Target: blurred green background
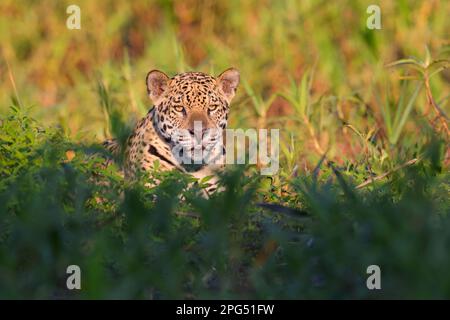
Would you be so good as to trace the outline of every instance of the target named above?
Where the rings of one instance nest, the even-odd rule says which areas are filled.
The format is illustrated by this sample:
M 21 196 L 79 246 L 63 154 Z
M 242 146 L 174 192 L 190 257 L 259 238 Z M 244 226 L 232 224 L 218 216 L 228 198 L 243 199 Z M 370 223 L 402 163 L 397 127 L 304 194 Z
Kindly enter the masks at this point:
M 331 298 L 450 298 L 450 260 L 448 112 L 449 108 L 450 1 L 234 1 L 27 1 L 1 0 L 0 11 L 0 298 Z M 144 81 L 147 71 L 158 68 L 170 75 L 189 70 L 202 71 L 216 75 L 232 65 L 241 71 L 241 83 L 231 109 L 229 128 L 280 128 L 281 138 L 281 171 L 270 179 L 258 176 L 256 168 L 231 170 L 222 180 L 228 191 L 207 201 L 185 187 L 189 181 L 175 173 L 167 175 L 166 183 L 154 190 L 124 184 L 114 167 L 111 172 L 98 166 L 102 159 L 93 155 L 102 139 L 118 134 L 109 114 L 114 109 L 128 128 L 150 108 Z M 65 290 L 65 267 L 75 262 L 84 270 L 83 290 L 75 293 Z M 380 264 L 383 274 L 382 291 L 369 291 L 365 286 L 367 265 Z M 75 3 L 81 8 L 81 30 L 66 29 L 66 7 Z M 382 30 L 369 30 L 366 26 L 368 5 L 380 5 Z M 180 203 L 178 195 L 182 193 L 187 201 Z
M 323 150 L 329 149 L 329 155 L 338 159 L 358 156 L 358 136 L 340 124 L 345 123 L 353 125 L 362 133 L 380 127 L 382 106 L 375 99 L 376 86 L 393 79 L 393 97 L 398 96 L 399 80 L 384 65 L 393 61 L 411 56 L 422 58 L 428 45 L 435 59 L 448 56 L 450 22 L 446 19 L 450 8 L 448 1 L 380 1 L 382 30 L 370 30 L 366 28 L 367 8 L 374 1 L 138 1 L 129 3 L 125 1 L 78 1 L 81 11 L 81 30 L 67 30 L 66 25 L 66 9 L 70 1 L 17 1 L 3 0 L 0 5 L 1 18 L 0 23 L 0 110 L 6 111 L 14 93 L 8 70 L 8 63 L 22 105 L 33 106 L 32 115 L 46 123 L 58 123 L 73 136 L 82 131 L 85 139 L 100 140 L 105 136 L 105 118 L 96 92 L 96 81 L 100 78 L 106 83 L 128 119 L 142 116 L 150 106 L 145 91 L 144 79 L 147 72 L 155 67 L 171 75 L 184 71 L 197 70 L 217 74 L 232 65 L 241 71 L 242 83 L 232 111 L 230 127 L 246 127 L 282 121 L 281 127 L 286 135 L 294 134 L 298 140 L 303 140 L 300 149 L 311 149 L 307 127 L 296 122 L 295 106 L 276 94 L 286 93 L 296 96 L 291 81 L 300 82 L 307 72 L 311 73 L 308 103 L 315 103 L 310 112 L 317 112 L 316 134 Z M 448 94 L 449 74 L 447 70 L 430 83 L 438 101 Z M 419 114 L 424 108 L 424 100 L 416 105 Z M 421 131 L 420 126 L 413 128 L 409 122 L 406 130 Z M 255 104 L 252 95 L 259 97 Z

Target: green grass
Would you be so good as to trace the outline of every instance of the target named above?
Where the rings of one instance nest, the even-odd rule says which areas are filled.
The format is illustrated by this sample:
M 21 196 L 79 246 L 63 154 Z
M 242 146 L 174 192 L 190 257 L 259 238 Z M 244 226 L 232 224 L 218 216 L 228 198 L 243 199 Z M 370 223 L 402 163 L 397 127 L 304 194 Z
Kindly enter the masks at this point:
M 450 280 L 446 275 L 450 262 L 447 252 L 450 237 L 448 189 L 448 175 L 442 172 L 443 142 L 436 141 L 424 147 L 422 160 L 414 166 L 395 172 L 390 182 L 379 182 L 369 189 L 355 190 L 353 180 L 358 180 L 359 167 L 352 170 L 321 164 L 322 178 L 315 172 L 301 175 L 285 181 L 290 191 L 280 191 L 280 187 L 263 178 L 252 167 L 230 169 L 221 179 L 227 190 L 206 201 L 195 188 L 187 188 L 190 179 L 180 173 L 161 173 L 156 171 L 136 185 L 125 185 L 114 167 L 106 170 L 99 166 L 102 160 L 93 147 L 72 143 L 59 129 L 44 129 L 15 107 L 2 122 L 0 204 L 0 296 L 5 298 L 242 298 L 442 298 L 450 295 Z M 365 288 L 366 267 L 377 263 L 383 271 L 383 291 L 373 292 Z M 65 290 L 66 266 L 77 263 L 82 269 L 82 290 L 76 293 Z M 162 179 L 163 183 L 155 189 L 144 188 L 144 182 L 154 178 Z M 73 150 L 75 157 L 68 156 L 67 150 Z M 186 201 L 178 200 L 182 194 Z
M 450 244 L 448 146 L 449 74 L 448 1 L 380 1 L 383 30 L 365 29 L 367 1 L 334 3 L 322 1 L 282 1 L 153 2 L 79 1 L 82 12 L 82 30 L 70 31 L 65 28 L 65 8 L 71 1 L 45 2 L 3 0 L 0 4 L 0 238 L 0 298 L 290 298 L 374 298 L 449 298 Z M 200 196 L 200 187 L 187 188 L 192 179 L 177 172 L 163 173 L 156 170 L 133 185 L 120 178 L 118 165 L 106 169 L 101 165 L 106 155 L 98 143 L 111 135 L 124 142 L 134 122 L 145 114 L 151 104 L 146 97 L 144 76 L 155 67 L 171 75 L 192 69 L 217 74 L 232 65 L 240 70 L 242 82 L 231 108 L 229 128 L 280 128 L 280 171 L 272 177 L 261 176 L 256 166 L 229 167 L 220 180 L 227 190 L 207 200 Z M 78 264 L 82 271 L 82 291 L 68 291 L 65 287 L 67 265 Z M 382 267 L 382 291 L 366 289 L 366 268 L 373 263 Z M 151 190 L 143 185 L 155 178 L 164 182 Z

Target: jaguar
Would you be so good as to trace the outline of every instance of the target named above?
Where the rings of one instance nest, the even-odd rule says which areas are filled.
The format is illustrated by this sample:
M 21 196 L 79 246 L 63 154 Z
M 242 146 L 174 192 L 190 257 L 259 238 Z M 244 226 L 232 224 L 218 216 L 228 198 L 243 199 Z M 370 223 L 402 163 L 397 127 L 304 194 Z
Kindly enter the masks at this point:
M 156 165 L 162 170 L 179 170 L 200 179 L 211 176 L 207 193 L 214 192 L 217 187 L 217 172 L 224 166 L 225 150 L 222 132 L 226 129 L 231 102 L 236 92 L 240 79 L 239 71 L 234 68 L 229 68 L 216 77 L 200 72 L 186 72 L 175 75 L 171 78 L 163 72 L 158 70 L 153 70 L 148 73 L 146 79 L 146 84 L 148 96 L 153 104 L 146 116 L 137 122 L 136 126 L 127 140 L 124 152 L 124 171 L 125 179 L 134 179 L 138 172 L 144 172 L 152 170 Z M 120 152 L 117 140 L 111 138 L 103 143 L 106 148 L 114 153 Z

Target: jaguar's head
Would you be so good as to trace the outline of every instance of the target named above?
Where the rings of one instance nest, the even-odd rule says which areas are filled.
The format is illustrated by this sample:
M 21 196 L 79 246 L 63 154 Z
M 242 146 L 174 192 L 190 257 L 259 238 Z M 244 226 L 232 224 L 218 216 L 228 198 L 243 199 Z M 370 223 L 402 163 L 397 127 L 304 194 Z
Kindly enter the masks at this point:
M 218 143 L 221 136 L 222 130 L 226 128 L 227 124 L 230 103 L 235 94 L 239 81 L 239 72 L 231 67 L 217 77 L 198 72 L 186 72 L 170 78 L 163 72 L 155 70 L 148 73 L 146 82 L 148 94 L 155 106 L 154 123 L 156 129 L 161 136 L 173 146 L 182 146 L 185 153 L 192 153 L 196 148 L 209 149 Z

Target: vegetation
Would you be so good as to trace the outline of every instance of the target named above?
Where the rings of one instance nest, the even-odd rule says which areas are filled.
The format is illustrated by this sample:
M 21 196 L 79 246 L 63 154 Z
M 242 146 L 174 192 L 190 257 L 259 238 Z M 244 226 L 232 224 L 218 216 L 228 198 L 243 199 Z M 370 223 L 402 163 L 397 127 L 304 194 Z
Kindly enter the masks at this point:
M 67 1 L 44 2 L 3 0 L 0 4 L 0 244 L 0 298 L 136 298 L 143 299 L 192 298 L 258 298 L 265 299 L 332 298 L 450 298 L 450 214 L 448 157 L 449 53 L 447 12 L 450 8 L 448 1 L 380 1 L 382 30 L 366 29 L 368 1 L 327 2 L 323 1 L 156 1 L 150 2 L 80 1 L 82 29 L 69 31 L 65 26 Z M 230 166 L 220 179 L 226 190 L 207 199 L 201 196 L 201 185 L 187 188 L 192 179 L 177 172 L 165 173 L 155 170 L 132 185 L 122 180 L 118 164 L 107 168 L 102 165 L 106 156 L 99 143 L 106 137 L 126 138 L 134 122 L 148 111 L 144 81 L 147 71 L 156 68 L 172 74 L 193 69 L 217 74 L 230 65 L 240 69 L 242 82 L 231 111 L 229 128 L 279 128 L 281 136 L 280 172 L 270 177 L 259 175 L 259 166 Z M 82 290 L 66 289 L 66 267 L 75 264 L 82 269 Z M 367 267 L 374 264 L 380 266 L 382 290 L 367 290 Z M 157 188 L 147 188 L 144 184 L 155 178 L 163 181 Z

